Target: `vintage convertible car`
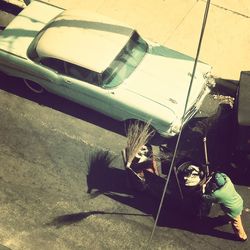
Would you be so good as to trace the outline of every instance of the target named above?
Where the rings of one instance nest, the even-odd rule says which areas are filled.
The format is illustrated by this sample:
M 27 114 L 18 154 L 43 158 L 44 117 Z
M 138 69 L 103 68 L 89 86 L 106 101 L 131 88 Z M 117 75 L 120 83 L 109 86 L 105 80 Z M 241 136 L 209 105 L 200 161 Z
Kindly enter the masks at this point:
M 205 97 L 213 86 L 210 73 L 211 67 L 204 63 L 198 62 L 187 107 L 185 114 L 183 114 L 194 63 L 194 59 L 186 55 L 149 41 L 142 38 L 135 29 L 104 16 L 77 9 L 65 9 L 40 1 L 33 1 L 22 10 L 0 34 L 0 70 L 8 75 L 23 78 L 33 91 L 40 92 L 35 84 L 46 90 L 98 111 L 120 121 L 138 120 L 144 122 L 151 122 L 151 126 L 163 137 L 170 137 L 176 135 L 180 130 L 180 126 L 190 120 L 197 111 Z

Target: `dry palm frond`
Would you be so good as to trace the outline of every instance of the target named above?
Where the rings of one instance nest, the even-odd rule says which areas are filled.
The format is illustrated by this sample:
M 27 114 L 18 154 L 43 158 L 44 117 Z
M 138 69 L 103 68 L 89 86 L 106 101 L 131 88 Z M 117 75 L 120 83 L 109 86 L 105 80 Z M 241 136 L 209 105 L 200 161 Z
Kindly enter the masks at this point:
M 231 108 L 233 108 L 234 102 L 234 98 L 230 96 L 218 95 L 213 95 L 213 97 L 214 99 L 219 101 L 219 104 L 226 104 L 230 105 Z
M 126 166 L 129 168 L 134 158 L 143 145 L 145 145 L 154 134 L 155 133 L 152 129 L 150 125 L 150 121 L 146 122 L 148 123 L 143 123 L 139 121 L 135 121 L 130 123 L 128 127 L 126 136 L 127 136 L 126 158 L 127 161 Z

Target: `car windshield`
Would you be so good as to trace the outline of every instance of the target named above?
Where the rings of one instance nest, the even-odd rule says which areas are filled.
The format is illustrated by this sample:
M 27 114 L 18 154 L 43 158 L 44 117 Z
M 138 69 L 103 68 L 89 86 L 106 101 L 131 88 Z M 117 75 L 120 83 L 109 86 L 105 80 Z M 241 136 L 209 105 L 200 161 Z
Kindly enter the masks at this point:
M 135 69 L 139 64 L 143 58 L 147 51 L 148 47 L 147 43 L 142 39 L 136 31 L 134 31 L 131 36 L 131 37 L 125 46 L 118 55 L 108 68 L 103 72 L 102 77 L 102 87 L 107 88 L 112 88 L 117 86 L 123 82 Z

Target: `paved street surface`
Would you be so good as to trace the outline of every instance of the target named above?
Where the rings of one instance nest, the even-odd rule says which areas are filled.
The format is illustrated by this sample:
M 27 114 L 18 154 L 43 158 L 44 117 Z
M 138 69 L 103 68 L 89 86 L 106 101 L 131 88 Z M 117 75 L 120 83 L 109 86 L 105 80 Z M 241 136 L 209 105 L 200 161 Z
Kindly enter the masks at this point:
M 36 98 L 31 94 L 20 80 L 1 76 L 1 99 L 0 112 L 1 119 L 0 134 L 1 142 L 0 152 L 1 212 L 0 243 L 12 249 L 145 249 L 150 236 L 158 206 L 158 202 L 148 195 L 133 196 L 126 186 L 126 179 L 119 151 L 124 147 L 126 139 L 119 132 L 119 124 L 94 112 L 54 96 L 49 95 Z M 172 200 L 163 211 L 149 249 L 230 249 L 235 248 L 248 249 L 248 243 L 243 244 L 232 240 L 231 229 L 229 224 L 212 230 L 205 225 L 200 225 L 197 220 L 192 220 L 178 212 L 179 204 Z M 86 176 L 91 154 L 110 150 L 110 156 L 116 157 L 110 167 L 105 169 L 99 164 L 100 169 L 90 183 L 86 184 Z M 238 190 L 245 198 L 246 208 L 250 206 L 249 201 L 249 187 L 240 185 Z M 112 128 L 104 128 L 106 122 L 117 126 L 117 132 L 112 132 Z M 220 212 L 219 208 L 214 206 L 211 216 L 217 216 Z M 245 222 L 249 221 L 250 216 L 248 212 L 244 212 L 243 217 Z M 88 187 L 94 188 L 91 195 L 87 194 Z M 69 107 L 76 112 L 68 112 Z M 95 190 L 102 191 L 95 194 Z
M 123 125 L 98 113 L 51 94 L 35 95 L 29 91 L 21 80 L 0 75 L 0 190 L 0 249 L 25 250 L 56 249 L 60 250 L 95 249 L 209 249 L 250 249 L 249 241 L 245 243 L 233 241 L 231 225 L 223 225 L 215 227 L 215 217 L 222 214 L 218 206 L 213 206 L 209 219 L 201 222 L 187 214 L 181 205 L 175 182 L 171 180 L 172 194 L 165 201 L 152 241 L 148 244 L 155 220 L 159 201 L 148 194 L 134 194 L 128 189 L 120 151 L 127 145 Z M 212 164 L 226 170 L 237 184 L 237 189 L 244 199 L 245 207 L 243 214 L 243 221 L 246 231 L 250 236 L 250 210 L 250 189 L 247 178 L 239 178 L 239 173 L 229 166 L 228 152 L 230 152 L 232 112 L 227 104 L 221 110 L 220 121 L 208 135 L 209 158 Z M 203 117 L 208 117 L 216 113 L 218 104 L 210 95 L 194 121 L 185 129 L 181 143 L 181 154 L 204 161 L 202 142 L 202 137 L 193 131 L 196 121 Z M 175 141 L 158 139 L 154 141 L 155 148 L 163 142 L 173 146 Z M 89 166 L 98 168 L 87 182 L 87 175 Z M 99 10 L 105 9 L 104 2 L 97 1 L 91 5 L 99 6 Z M 92 187 L 91 195 L 86 192 Z M 65 1 L 66 6 L 70 1 Z

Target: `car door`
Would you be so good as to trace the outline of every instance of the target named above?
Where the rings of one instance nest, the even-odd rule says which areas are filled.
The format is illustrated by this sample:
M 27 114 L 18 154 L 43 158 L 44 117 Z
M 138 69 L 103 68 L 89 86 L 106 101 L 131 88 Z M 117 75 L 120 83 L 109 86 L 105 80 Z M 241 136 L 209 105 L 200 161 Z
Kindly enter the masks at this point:
M 73 64 L 64 62 L 64 72 L 58 80 L 58 85 L 63 85 L 65 89 L 65 93 L 68 99 L 72 100 L 78 103 L 91 108 L 108 115 L 111 115 L 110 108 L 111 107 L 110 98 L 112 94 L 109 90 L 101 88 L 98 84 L 99 80 L 98 79 L 98 73 L 94 72 Z
M 52 69 L 58 73 L 55 84 L 55 88 L 50 90 L 53 92 L 68 99 L 85 106 L 89 107 L 105 114 L 110 115 L 110 99 L 111 92 L 98 86 L 98 74 L 83 68 L 70 63 L 65 62 L 61 60 L 53 58 L 43 58 L 39 61 L 44 65 Z

